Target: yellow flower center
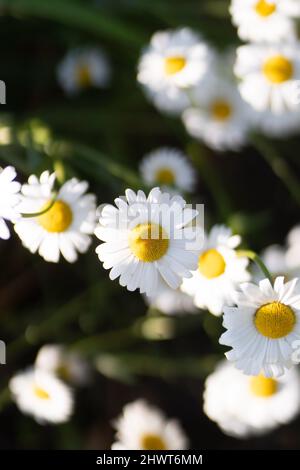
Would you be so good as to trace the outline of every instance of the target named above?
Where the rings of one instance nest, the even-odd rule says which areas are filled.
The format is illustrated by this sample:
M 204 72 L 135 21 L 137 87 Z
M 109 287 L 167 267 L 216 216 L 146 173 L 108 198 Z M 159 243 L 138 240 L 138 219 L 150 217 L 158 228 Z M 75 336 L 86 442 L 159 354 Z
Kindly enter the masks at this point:
M 162 438 L 158 435 L 152 434 L 146 434 L 142 436 L 141 442 L 141 446 L 143 450 L 167 450 L 166 444 Z
M 276 339 L 284 337 L 288 335 L 293 329 L 296 322 L 295 312 L 288 306 L 276 301 L 261 306 L 256 312 L 254 318 L 254 323 L 259 333 L 268 338 L 272 339 Z
M 252 394 L 258 397 L 261 397 L 266 398 L 271 396 L 275 394 L 277 391 L 278 384 L 276 380 L 271 378 L 268 378 L 262 375 L 257 375 L 259 376 L 251 377 L 250 380 L 250 390 Z
M 42 388 L 36 385 L 34 387 L 34 393 L 39 399 L 46 400 L 50 399 L 50 396 L 48 392 Z
M 213 118 L 219 121 L 225 121 L 229 119 L 232 114 L 232 109 L 231 105 L 227 102 L 222 100 L 218 100 L 213 103 L 211 107 L 211 111 Z
M 175 181 L 175 177 L 174 172 L 167 168 L 162 168 L 158 170 L 156 174 L 156 181 L 160 184 L 172 185 Z
M 163 257 L 166 253 L 168 249 L 169 245 L 169 241 L 168 237 L 166 233 L 160 225 L 147 223 L 137 225 L 130 233 L 129 236 L 129 246 L 134 255 L 141 261 L 146 262 L 153 262 Z
M 170 76 L 175 74 L 179 72 L 185 67 L 186 63 L 186 59 L 182 56 L 171 56 L 164 59 L 164 67 L 166 75 Z
M 38 221 L 41 226 L 47 231 L 53 233 L 57 232 L 57 233 L 66 231 L 72 222 L 73 216 L 70 206 L 62 200 L 57 200 L 49 210 L 43 214 L 38 217 Z M 45 209 L 50 205 L 51 201 L 47 201 L 41 209 L 41 211 Z
M 78 67 L 76 73 L 77 82 L 81 88 L 88 88 L 92 83 L 92 78 L 90 70 L 88 66 L 86 65 L 82 65 Z
M 203 276 L 209 279 L 215 278 L 223 274 L 225 270 L 226 266 L 225 260 L 221 254 L 215 249 L 209 249 L 200 255 L 198 263 L 198 269 Z
M 275 3 L 264 0 L 260 0 L 256 3 L 255 8 L 256 13 L 263 17 L 267 17 L 273 14 L 276 10 L 276 5 Z
M 263 66 L 263 73 L 270 82 L 274 84 L 280 84 L 285 82 L 291 79 L 293 75 L 294 71 L 294 67 L 290 60 L 280 55 L 275 56 L 267 59 Z

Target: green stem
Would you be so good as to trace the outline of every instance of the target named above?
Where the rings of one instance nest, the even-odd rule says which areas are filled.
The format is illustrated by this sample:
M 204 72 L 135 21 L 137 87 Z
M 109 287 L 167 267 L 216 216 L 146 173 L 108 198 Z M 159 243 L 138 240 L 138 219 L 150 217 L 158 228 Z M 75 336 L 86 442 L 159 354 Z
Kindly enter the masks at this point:
M 280 155 L 274 147 L 275 146 L 270 145 L 268 141 L 260 136 L 252 136 L 252 142 L 254 146 L 265 160 L 271 168 L 272 170 L 282 182 L 285 186 L 296 203 L 300 206 L 300 184 L 297 178 L 295 178 L 294 174 L 290 168 L 286 160 L 280 156 Z
M 74 150 L 74 155 L 78 155 L 84 160 L 97 166 L 98 166 L 98 169 L 103 169 L 106 173 L 123 181 L 131 187 L 136 188 L 141 188 L 141 184 L 139 176 L 136 173 L 125 166 L 115 161 L 98 151 L 86 145 L 74 143 L 70 143 Z
M 71 350 L 75 350 L 84 355 L 88 356 L 93 355 L 100 350 L 109 350 L 116 345 L 132 344 L 134 342 L 138 340 L 138 336 L 134 334 L 133 327 L 127 327 L 120 330 L 104 332 L 103 333 L 88 337 L 75 342 L 70 347 Z
M 219 217 L 225 222 L 227 222 L 232 212 L 231 202 L 227 192 L 224 187 L 222 179 L 216 170 L 213 164 L 210 160 L 206 150 L 203 146 L 200 148 L 199 144 L 193 143 L 189 146 L 187 154 L 191 156 L 191 158 L 194 164 L 199 170 L 200 179 L 201 178 L 205 180 L 215 202 L 215 204 L 219 213 Z
M 120 43 L 124 43 L 130 46 L 140 47 L 144 40 L 143 36 L 136 32 L 132 26 L 127 26 L 117 18 L 113 17 L 104 10 L 82 2 L 72 1 L 53 0 L 49 1 L 35 0 L 0 0 L 0 6 L 1 12 L 13 15 L 30 15 L 38 18 L 42 18 L 56 21 L 69 26 L 79 28 L 88 32 L 92 33 L 101 38 L 105 36 L 111 39 L 116 40 Z
M 44 209 L 38 212 L 32 213 L 21 213 L 21 216 L 24 218 L 33 218 L 38 217 L 46 213 L 52 208 L 56 201 L 57 194 L 55 192 L 55 194 L 52 198 L 48 206 Z
M 189 377 L 205 378 L 214 368 L 219 359 L 219 355 L 208 355 L 200 358 L 192 356 L 183 358 L 181 357 L 168 357 L 160 355 L 156 357 L 152 354 L 142 353 L 138 354 L 134 353 L 113 354 L 100 354 L 96 360 L 96 366 L 99 371 L 104 374 L 108 371 L 115 371 L 117 377 L 124 372 L 133 375 L 137 375 L 157 377 L 167 378 Z
M 273 280 L 271 274 L 262 260 L 256 253 L 250 250 L 238 250 L 237 252 L 239 257 L 246 257 L 255 262 L 269 281 L 273 284 Z

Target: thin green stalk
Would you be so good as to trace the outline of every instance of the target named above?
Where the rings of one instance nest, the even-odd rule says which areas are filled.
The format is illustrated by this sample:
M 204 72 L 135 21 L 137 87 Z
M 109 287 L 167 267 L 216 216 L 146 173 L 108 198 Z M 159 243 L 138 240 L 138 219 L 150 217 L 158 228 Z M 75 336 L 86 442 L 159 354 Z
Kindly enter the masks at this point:
M 273 280 L 271 274 L 262 260 L 256 253 L 250 250 L 238 250 L 237 252 L 239 257 L 246 257 L 255 262 L 269 281 L 273 284 Z
M 141 188 L 142 185 L 139 177 L 136 173 L 125 166 L 104 155 L 100 152 L 88 146 L 81 144 L 74 143 L 70 143 L 74 151 L 74 155 L 81 156 L 82 159 L 97 166 L 99 171 L 102 169 L 109 174 L 123 181 L 131 187 L 137 188 Z
M 160 355 L 156 357 L 152 354 L 143 353 L 139 354 L 133 353 L 113 354 L 100 354 L 96 360 L 96 366 L 99 371 L 105 374 L 107 370 L 111 374 L 112 370 L 116 372 L 116 376 L 126 372 L 132 375 L 138 375 L 168 378 L 179 377 L 190 377 L 205 378 L 214 368 L 219 359 L 219 355 L 209 355 L 202 357 L 168 357 Z
M 252 136 L 252 142 L 254 146 L 265 160 L 271 168 L 272 170 L 280 179 L 296 203 L 300 206 L 300 183 L 289 166 L 287 161 L 281 157 L 277 150 L 267 140 L 260 136 Z
M 212 163 L 207 153 L 206 149 L 202 148 L 199 144 L 193 143 L 188 147 L 188 153 L 191 157 L 194 164 L 198 169 L 200 178 L 205 181 L 211 193 L 218 211 L 219 212 L 219 216 L 224 222 L 228 222 L 229 217 L 232 213 L 232 209 L 231 202 L 222 179 Z
M 29 325 L 25 332 L 8 345 L 7 350 L 7 355 L 10 359 L 17 354 L 21 354 L 28 345 L 29 344 L 35 344 L 48 337 L 49 333 L 57 332 L 63 326 L 74 320 L 78 315 L 78 308 L 80 307 L 81 303 L 89 293 L 95 289 L 99 289 L 103 281 L 101 281 L 89 287 L 71 300 L 55 311 L 55 313 L 40 322 L 40 323 Z
M 21 213 L 22 218 L 33 218 L 38 217 L 46 213 L 52 208 L 56 201 L 57 195 L 56 193 L 52 198 L 50 202 L 46 207 L 46 208 L 38 212 L 32 213 Z
M 0 5 L 1 13 L 16 15 L 28 15 L 49 20 L 53 20 L 72 27 L 76 27 L 101 37 L 105 36 L 120 43 L 124 43 L 130 46 L 140 47 L 144 41 L 143 36 L 139 33 L 130 25 L 126 25 L 116 17 L 112 17 L 109 13 L 102 8 L 100 9 L 82 2 L 72 1 L 53 0 L 49 1 L 43 0 L 0 0 Z
M 138 340 L 138 336 L 134 334 L 134 327 L 126 327 L 119 330 L 105 332 L 92 336 L 87 337 L 73 343 L 70 347 L 71 350 L 75 350 L 84 355 L 88 356 L 93 355 L 100 350 L 104 350 L 111 349 L 112 347 L 126 344 L 130 344 L 129 345 Z

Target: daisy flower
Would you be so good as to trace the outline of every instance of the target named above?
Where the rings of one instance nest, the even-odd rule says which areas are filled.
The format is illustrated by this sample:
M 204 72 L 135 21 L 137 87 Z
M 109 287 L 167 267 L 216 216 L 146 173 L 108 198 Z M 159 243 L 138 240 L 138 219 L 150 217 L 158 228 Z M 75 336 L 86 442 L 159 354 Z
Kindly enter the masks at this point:
M 90 372 L 87 364 L 77 353 L 69 351 L 61 345 L 49 344 L 42 347 L 39 351 L 36 358 L 35 365 L 37 369 L 43 370 L 57 376 L 59 378 L 64 381 L 78 386 L 86 384 L 89 380 L 90 376 Z
M 262 112 L 257 115 L 256 126 L 258 130 L 267 136 L 274 138 L 286 138 L 294 135 L 299 134 L 300 126 L 300 108 L 293 110 L 287 110 L 280 114 L 278 114 L 268 111 Z
M 242 99 L 238 91 L 236 84 L 228 80 L 213 75 L 209 81 L 208 78 L 203 85 L 193 90 L 192 99 L 193 105 L 185 110 L 182 116 L 183 122 L 188 133 L 192 136 L 203 141 L 210 147 L 218 151 L 235 150 L 239 150 L 247 141 L 247 135 L 249 130 L 252 126 L 253 112 L 249 106 Z
M 300 340 L 300 295 L 297 286 L 298 278 L 284 284 L 284 277 L 277 277 L 273 287 L 268 279 L 261 280 L 258 286 L 251 283 L 245 283 L 240 286 L 241 291 L 236 296 L 236 307 L 225 307 L 223 325 L 228 330 L 220 337 L 220 344 L 231 346 L 232 350 L 226 353 L 227 359 L 233 362 L 236 367 L 248 375 L 257 375 L 262 373 L 267 377 L 277 377 L 283 374 L 285 369 L 289 369 L 292 365 L 293 343 Z
M 109 279 L 113 280 L 119 277 L 120 285 L 126 286 L 129 291 L 139 289 L 141 293 L 149 296 L 156 292 L 160 282 L 164 281 L 173 289 L 177 289 L 182 282 L 182 278 L 191 276 L 190 270 L 197 266 L 198 228 L 186 227 L 197 216 L 197 211 L 187 208 L 184 200 L 179 196 L 172 197 L 167 193 L 162 193 L 159 188 L 155 188 L 150 191 L 148 199 L 143 191 L 135 192 L 127 188 L 125 198 L 117 198 L 115 202 L 116 206 L 108 205 L 104 206 L 101 213 L 100 223 L 95 232 L 96 236 L 105 243 L 98 246 L 96 251 L 105 269 L 111 269 Z
M 285 246 L 277 245 L 271 245 L 261 252 L 261 258 L 268 269 L 274 277 L 281 276 L 283 275 L 287 280 L 291 280 L 292 278 L 300 276 L 300 226 L 296 226 L 289 231 L 287 238 L 287 242 Z M 258 279 L 261 280 L 262 276 Z
M 151 186 L 158 185 L 166 189 L 175 188 L 184 192 L 192 192 L 195 186 L 196 175 L 194 170 L 187 158 L 181 151 L 171 148 L 160 148 L 153 151 L 145 156 L 140 166 L 140 172 L 145 183 Z
M 233 305 L 236 289 L 239 283 L 249 280 L 250 276 L 246 269 L 248 265 L 248 259 L 244 257 L 239 257 L 236 250 L 242 239 L 237 235 L 233 236 L 231 230 L 224 226 L 215 225 L 211 230 L 205 241 L 198 258 L 198 269 L 192 272 L 192 278 L 184 280 L 182 284 L 182 291 L 193 297 L 195 305 L 202 309 L 207 309 L 213 314 L 217 316 L 221 316 L 224 305 Z
M 241 373 L 231 364 L 226 361 L 221 363 L 213 373 L 206 379 L 204 397 L 204 411 L 211 420 L 217 423 L 224 433 L 239 438 L 246 438 L 263 434 L 291 421 L 300 412 L 300 376 L 296 367 L 293 368 L 282 377 L 277 379 L 267 377 L 260 375 L 250 377 Z
M 19 201 L 19 196 L 18 194 L 21 186 L 19 182 L 14 181 L 16 176 L 16 171 L 12 166 L 8 166 L 5 168 L 0 170 L 0 235 L 0 239 L 6 240 L 10 238 L 10 232 L 8 227 L 6 221 L 15 221 L 19 216 L 18 212 L 16 207 Z
M 280 45 L 246 45 L 238 48 L 237 53 L 237 60 L 235 66 L 235 72 L 237 76 L 241 81 L 239 88 L 243 98 L 258 111 L 265 111 L 269 110 L 275 114 L 281 114 L 291 110 L 299 110 L 299 94 L 298 87 L 300 76 L 300 47 L 298 42 L 293 43 L 287 43 Z
M 203 77 L 209 65 L 211 58 L 211 52 L 209 46 L 194 32 L 188 28 L 183 28 L 172 31 L 164 31 L 156 32 L 151 39 L 149 47 L 145 49 L 140 59 L 137 78 L 140 83 L 145 86 L 146 92 L 160 109 L 165 109 L 170 112 L 180 112 L 184 107 L 188 105 L 188 99 L 185 90 L 199 82 Z
M 182 314 L 191 313 L 195 313 L 197 310 L 193 302 L 193 299 L 179 288 L 175 290 L 170 288 L 166 283 L 161 283 L 156 293 L 151 297 L 146 297 L 146 301 L 151 307 L 156 309 L 165 314 L 170 315 Z
M 115 424 L 117 441 L 112 446 L 112 450 L 183 450 L 187 448 L 187 438 L 176 420 L 168 420 L 160 410 L 147 404 L 144 400 L 138 400 L 129 404 L 124 407 L 122 415 L 116 420 Z
M 292 18 L 300 15 L 300 6 L 298 0 L 232 0 L 230 8 L 233 23 L 238 27 L 238 31 L 239 37 L 243 40 L 254 42 L 271 42 L 290 41 L 296 38 L 296 28 Z
M 289 269 L 293 272 L 299 274 L 300 272 L 300 224 L 291 229 L 287 237 L 287 243 L 286 262 Z
M 72 94 L 78 93 L 81 89 L 85 89 L 93 86 L 101 88 L 107 86 L 110 76 L 110 68 L 106 57 L 102 50 L 93 48 L 77 48 L 67 53 L 67 54 L 58 67 L 57 72 L 58 80 L 61 86 L 67 93 Z
M 261 258 L 267 267 L 270 272 L 275 278 L 281 275 L 282 276 L 283 274 L 285 278 L 290 277 L 287 273 L 291 273 L 286 260 L 286 249 L 279 245 L 271 245 L 263 250 L 261 254 Z
M 30 368 L 14 376 L 10 381 L 9 386 L 14 400 L 19 408 L 23 413 L 31 415 L 41 424 L 47 423 L 58 424 L 68 421 L 73 411 L 73 399 L 71 391 L 66 385 L 54 376 L 44 371 L 37 370 Z
M 33 253 L 37 252 L 48 262 L 58 262 L 61 254 L 69 262 L 75 262 L 78 257 L 77 252 L 85 253 L 89 248 L 96 221 L 96 200 L 93 194 L 85 194 L 88 188 L 88 183 L 73 178 L 65 182 L 58 191 L 53 205 L 47 210 L 53 200 L 54 194 L 55 173 L 51 174 L 47 171 L 38 178 L 34 175 L 30 176 L 27 184 L 23 185 L 21 191 L 21 201 L 18 207 L 22 213 L 39 213 L 46 210 L 47 211 L 36 217 L 23 218 L 15 224 L 15 230 L 25 247 Z

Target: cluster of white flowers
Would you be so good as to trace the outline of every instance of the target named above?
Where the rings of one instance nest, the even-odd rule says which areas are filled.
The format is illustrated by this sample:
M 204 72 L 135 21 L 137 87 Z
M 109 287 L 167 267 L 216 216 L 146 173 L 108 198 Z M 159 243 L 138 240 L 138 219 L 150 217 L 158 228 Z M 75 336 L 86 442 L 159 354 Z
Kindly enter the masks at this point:
M 183 198 L 155 188 L 150 191 L 148 196 L 142 191 L 126 190 L 125 197 L 116 198 L 115 205 L 103 205 L 97 212 L 95 195 L 85 193 L 89 185 L 74 178 L 55 188 L 55 175 L 45 171 L 40 178 L 32 175 L 26 184 L 21 185 L 14 181 L 16 173 L 11 166 L 1 171 L 3 204 L 0 212 L 3 239 L 10 235 L 4 219 L 12 222 L 24 245 L 33 253 L 37 252 L 47 261 L 58 262 L 61 253 L 67 261 L 74 262 L 78 255 L 88 250 L 93 232 L 103 242 L 95 249 L 105 269 L 110 269 L 110 280 L 119 279 L 119 283 L 130 291 L 138 290 L 142 294 L 146 294 L 148 304 L 167 314 L 182 314 L 202 309 L 219 316 L 224 312 L 223 324 L 227 331 L 220 337 L 220 343 L 233 348 L 225 354 L 232 365 L 223 366 L 208 378 L 204 406 L 205 412 L 226 432 L 241 437 L 265 432 L 293 418 L 299 412 L 300 394 L 298 373 L 292 370 L 294 346 L 300 342 L 300 294 L 297 277 L 285 283 L 283 277 L 276 277 L 274 285 L 267 279 L 260 280 L 259 285 L 249 283 L 248 260 L 247 253 L 239 250 L 241 237 L 233 234 L 228 227 L 215 225 L 207 235 L 199 225 L 198 212 L 188 206 Z M 34 366 L 11 378 L 10 389 L 18 407 L 25 413 L 31 414 L 40 422 L 59 423 L 68 420 L 73 408 L 73 395 L 69 385 L 82 385 L 89 379 L 89 372 L 83 361 L 76 355 L 67 351 L 61 346 L 48 345 L 40 350 Z M 112 448 L 119 449 L 186 449 L 186 439 L 177 423 L 167 421 L 161 413 L 139 401 L 125 407 L 123 415 L 116 423 L 117 441 Z M 299 273 L 300 230 L 298 225 L 288 234 L 286 251 L 271 247 L 263 255 L 273 274 L 284 274 L 289 277 Z M 142 162 L 142 172 L 147 180 L 147 164 L 153 171 L 148 181 L 150 185 L 155 172 L 172 170 L 179 181 L 180 165 L 184 165 L 182 188 L 187 180 L 194 181 L 194 173 L 181 153 L 163 155 L 155 154 Z M 212 390 L 219 381 L 223 384 L 223 399 Z M 283 412 L 279 404 L 288 397 L 294 397 L 292 402 Z M 240 390 L 241 401 L 232 400 L 236 390 Z
M 34 365 L 21 372 L 17 373 L 10 381 L 9 386 L 11 392 L 14 400 L 19 408 L 23 413 L 31 415 L 41 424 L 49 423 L 52 424 L 59 424 L 67 421 L 72 414 L 74 406 L 74 395 L 70 385 L 81 385 L 86 384 L 89 378 L 89 370 L 87 364 L 75 353 L 67 351 L 63 346 L 57 345 L 45 345 L 39 351 Z
M 241 39 L 251 43 L 237 48 L 237 58 L 234 70 L 240 82 L 239 87 L 240 92 L 245 101 L 249 103 L 257 113 L 257 125 L 268 135 L 276 137 L 282 137 L 299 131 L 300 121 L 300 44 L 297 39 L 294 17 L 300 17 L 300 5 L 298 0 L 232 0 L 230 10 L 234 24 L 238 27 L 238 33 Z
M 140 175 L 150 192 L 127 190 L 111 204 L 104 204 L 98 210 L 95 195 L 87 193 L 89 183 L 73 178 L 57 187 L 55 174 L 45 171 L 39 177 L 31 175 L 23 186 L 15 180 L 17 171 L 10 166 L 0 171 L 0 238 L 8 239 L 10 234 L 7 222 L 11 222 L 23 245 L 32 253 L 37 253 L 47 262 L 59 262 L 61 256 L 71 263 L 75 262 L 79 254 L 88 252 L 94 234 L 102 242 L 95 251 L 112 281 L 118 279 L 121 286 L 144 295 L 148 304 L 166 314 L 185 314 L 206 310 L 217 317 L 223 315 L 224 331 L 219 342 L 232 348 L 226 355 L 227 359 L 207 378 L 204 396 L 204 411 L 224 432 L 237 437 L 260 435 L 290 421 L 300 410 L 300 375 L 294 366 L 293 353 L 300 340 L 300 292 L 297 278 L 300 274 L 300 226 L 295 227 L 288 235 L 286 247 L 270 246 L 261 254 L 275 281 L 253 274 L 258 283 L 251 283 L 248 254 L 240 250 L 241 238 L 224 225 L 216 225 L 206 234 L 198 212 L 188 206 L 182 195 L 193 192 L 196 184 L 196 174 L 186 155 L 178 149 L 163 147 L 146 154 L 140 165 Z M 251 130 L 256 129 L 274 136 L 283 136 L 300 129 L 300 111 L 297 88 L 300 77 L 300 44 L 296 38 L 294 18 L 300 16 L 299 0 L 232 0 L 230 10 L 240 38 L 251 43 L 220 55 L 200 36 L 188 28 L 155 33 L 140 59 L 138 67 L 138 79 L 149 98 L 160 111 L 180 115 L 188 133 L 217 151 L 238 150 L 246 143 Z M 10 382 L 11 394 L 21 411 L 31 415 L 40 423 L 63 423 L 72 415 L 74 403 L 73 390 L 69 387 L 87 384 L 91 373 L 82 359 L 62 346 L 46 345 L 39 351 L 34 365 L 13 377 Z M 166 418 L 160 411 L 141 400 L 125 406 L 121 417 L 115 422 L 116 438 L 113 449 L 167 450 L 188 448 L 186 436 L 177 422 Z M 74 94 L 89 86 L 104 87 L 109 80 L 110 70 L 104 54 L 96 49 L 77 49 L 69 53 L 58 68 L 58 79 L 67 93 Z
M 232 0 L 230 11 L 234 22 L 238 27 L 238 32 L 241 39 L 252 42 L 220 55 L 204 39 L 188 28 L 172 31 L 158 32 L 153 35 L 149 47 L 143 52 L 139 63 L 137 79 L 143 86 L 147 95 L 160 111 L 181 115 L 184 125 L 190 135 L 205 142 L 208 146 L 218 151 L 239 150 L 247 141 L 249 133 L 255 129 L 274 137 L 282 137 L 299 131 L 300 121 L 300 46 L 295 33 L 294 17 L 300 17 L 300 9 L 298 0 Z
M 243 100 L 238 92 L 232 72 L 228 73 L 233 66 L 233 53 L 218 54 L 203 38 L 188 28 L 183 28 L 173 31 L 158 32 L 153 35 L 149 46 L 143 53 L 138 66 L 138 80 L 144 87 L 146 93 L 157 108 L 162 111 L 174 114 L 181 114 L 185 127 L 191 135 L 202 140 L 208 145 L 217 150 L 239 149 L 245 141 L 247 133 L 252 123 L 252 113 L 250 107 Z

